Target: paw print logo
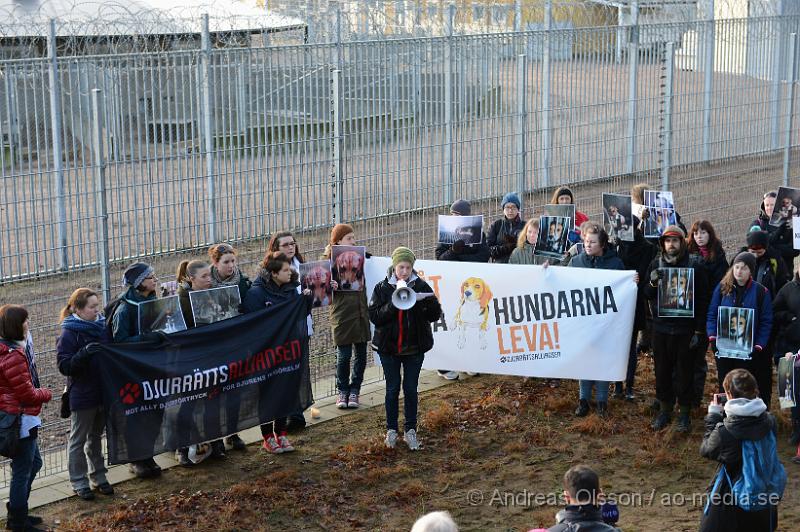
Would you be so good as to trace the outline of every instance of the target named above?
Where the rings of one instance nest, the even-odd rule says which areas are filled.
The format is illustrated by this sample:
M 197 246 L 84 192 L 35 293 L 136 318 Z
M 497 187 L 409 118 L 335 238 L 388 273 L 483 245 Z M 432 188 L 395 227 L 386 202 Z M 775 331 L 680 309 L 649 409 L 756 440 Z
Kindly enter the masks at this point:
M 138 399 L 141 394 L 140 387 L 138 383 L 126 383 L 119 391 L 119 395 L 123 404 L 129 405 L 134 403 Z

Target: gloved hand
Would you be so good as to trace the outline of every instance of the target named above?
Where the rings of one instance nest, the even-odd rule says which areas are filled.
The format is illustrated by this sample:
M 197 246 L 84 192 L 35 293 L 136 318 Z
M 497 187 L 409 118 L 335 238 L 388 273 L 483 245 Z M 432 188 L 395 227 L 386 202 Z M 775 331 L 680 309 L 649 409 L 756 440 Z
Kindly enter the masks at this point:
M 709 341 L 709 346 L 712 352 L 715 356 L 718 356 L 719 352 L 719 351 L 716 345 L 716 341 L 717 340 L 713 339 Z
M 690 340 L 689 347 L 690 351 L 695 349 L 699 346 L 702 339 L 702 333 L 698 332 L 695 332 L 691 338 Z
M 505 245 L 506 250 L 511 251 L 516 247 L 516 239 L 509 235 L 506 235 L 505 240 L 504 247 Z
M 71 376 L 79 376 L 85 373 L 90 365 L 94 352 L 90 348 L 90 346 L 98 344 L 93 343 L 83 347 L 76 353 L 72 357 L 70 361 L 70 372 Z
M 453 252 L 458 254 L 463 253 L 466 247 L 465 242 L 462 240 L 456 240 L 452 245 L 452 250 Z
M 155 343 L 159 343 L 166 340 L 167 336 L 165 333 L 158 331 L 154 331 L 152 332 L 146 333 L 140 336 L 141 341 L 145 341 Z
M 650 283 L 654 285 L 659 283 L 658 282 L 662 279 L 663 279 L 664 273 L 662 269 L 660 268 L 656 268 L 658 269 L 653 270 L 650 275 Z

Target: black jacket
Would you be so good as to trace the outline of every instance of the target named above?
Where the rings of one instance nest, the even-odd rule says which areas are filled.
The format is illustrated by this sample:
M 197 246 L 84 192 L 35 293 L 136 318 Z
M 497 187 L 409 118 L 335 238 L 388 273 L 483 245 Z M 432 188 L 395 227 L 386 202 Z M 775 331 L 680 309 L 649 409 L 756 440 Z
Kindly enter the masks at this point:
M 396 288 L 396 280 L 391 273 L 374 288 L 368 307 L 369 318 L 375 327 L 372 345 L 380 355 L 396 355 L 402 352 L 404 348 L 415 347 L 416 353 L 423 354 L 433 347 L 433 336 L 431 324 L 441 318 L 442 307 L 436 297 L 428 297 L 418 300 L 411 309 L 404 311 L 398 309 L 391 303 L 391 298 Z M 418 293 L 433 293 L 432 288 L 414 272 L 407 286 Z
M 634 219 L 634 241 L 619 241 L 617 252 L 626 269 L 637 271 L 640 280 L 638 285 L 636 309 L 634 323 L 634 330 L 642 330 L 646 328 L 646 301 L 643 287 L 649 280 L 647 276 L 648 267 L 655 257 L 657 248 L 644 238 L 642 231 L 638 226 L 638 219 Z
M 487 243 L 489 247 L 491 260 L 497 263 L 508 263 L 511 254 L 516 247 L 518 237 L 526 222 L 519 215 L 513 220 L 509 220 L 504 216 L 491 224 L 487 239 Z
M 774 351 L 776 355 L 782 355 L 788 351 L 797 352 L 800 348 L 800 281 L 796 278 L 781 288 L 773 301 L 773 320 L 776 342 Z
M 489 263 L 490 254 L 490 250 L 488 245 L 486 236 L 484 234 L 481 243 L 467 246 L 464 246 L 463 250 L 457 251 L 458 247 L 453 244 L 439 244 L 435 251 L 436 260 L 485 263 Z
M 718 285 L 728 270 L 729 266 L 725 252 L 720 243 L 717 247 L 715 251 L 715 256 L 713 260 L 707 260 L 701 256 L 701 263 L 705 269 L 707 274 L 708 282 L 711 292 Z
M 557 513 L 556 518 L 557 524 L 552 527 L 548 528 L 548 532 L 617 532 L 620 530 L 603 522 L 601 511 L 597 506 L 585 505 L 581 506 L 575 505 L 569 505 Z
M 781 256 L 777 250 L 770 245 L 762 256 L 758 258 L 756 262 L 757 268 L 754 278 L 758 283 L 766 287 L 769 291 L 770 295 L 774 297 L 781 288 L 789 281 L 791 276 L 784 263 Z M 745 247 L 740 250 L 741 253 L 749 249 Z
M 743 415 L 739 416 L 710 413 L 705 418 L 705 432 L 700 449 L 701 456 L 720 463 L 720 467 L 724 465 L 729 477 L 734 481 L 741 474 L 742 460 L 741 440 L 759 440 L 767 436 L 770 431 L 777 433 L 775 418 L 766 411 L 756 416 Z M 770 509 L 748 513 L 737 506 L 722 504 L 711 504 L 701 523 L 700 531 L 715 531 L 770 532 L 770 518 L 774 526 L 777 526 L 777 511 L 770 517 Z M 730 486 L 723 480 L 718 492 L 721 497 L 730 492 Z
M 241 306 L 241 312 L 244 313 L 254 312 L 262 309 L 269 305 L 278 304 L 295 298 L 302 297 L 306 300 L 307 306 L 307 313 L 311 312 L 313 301 L 313 296 L 304 296 L 296 291 L 299 285 L 297 272 L 293 272 L 291 281 L 279 286 L 270 278 L 268 281 L 266 275 L 262 272 L 254 282 L 248 291 Z
M 705 269 L 702 265 L 699 257 L 689 254 L 684 247 L 683 257 L 674 264 L 665 263 L 660 254 L 649 265 L 645 278 L 641 279 L 645 297 L 650 303 L 652 317 L 653 331 L 670 335 L 690 334 L 696 331 L 706 331 L 706 316 L 710 299 L 710 295 Z M 660 268 L 692 268 L 694 272 L 694 318 L 674 317 L 659 317 L 658 312 L 658 288 L 653 286 L 650 282 L 651 272 Z M 660 282 L 666 282 L 665 278 Z
M 769 233 L 769 247 L 774 248 L 783 259 L 787 271 L 792 272 L 794 258 L 800 254 L 800 251 L 794 250 L 793 241 L 792 229 L 790 224 L 785 223 L 778 226 L 769 225 L 769 219 L 764 210 L 764 206 L 762 201 L 759 215 L 747 228 L 748 235 L 751 227 L 756 226 Z

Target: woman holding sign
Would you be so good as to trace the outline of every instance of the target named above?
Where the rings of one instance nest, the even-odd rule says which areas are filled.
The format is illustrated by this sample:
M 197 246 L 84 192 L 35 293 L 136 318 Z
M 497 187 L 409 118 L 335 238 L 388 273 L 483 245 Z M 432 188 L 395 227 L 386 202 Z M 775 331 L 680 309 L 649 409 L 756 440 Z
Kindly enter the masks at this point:
M 551 199 L 550 204 L 557 205 L 561 205 L 576 204 L 572 190 L 565 186 L 560 186 L 555 190 Z M 585 222 L 589 220 L 588 216 L 584 213 L 577 210 L 576 207 L 575 214 L 574 227 L 579 230 Z
M 376 326 L 372 343 L 379 355 L 386 379 L 385 406 L 387 415 L 385 445 L 389 448 L 395 448 L 398 434 L 398 415 L 401 380 L 404 396 L 405 432 L 404 439 L 410 450 L 420 449 L 416 433 L 418 400 L 417 395 L 418 380 L 425 353 L 433 347 L 433 336 L 431 324 L 441 317 L 442 309 L 430 286 L 413 271 L 415 256 L 411 250 L 405 247 L 397 247 L 392 254 L 392 266 L 389 270 L 386 278 L 375 287 L 369 305 L 369 319 Z M 392 297 L 401 282 L 418 294 L 415 304 L 403 311 L 394 305 Z
M 578 255 L 570 262 L 569 267 L 618 270 L 624 270 L 625 266 L 613 247 L 609 246 L 609 240 L 608 235 L 602 226 L 594 222 L 584 222 L 580 228 L 584 246 L 584 251 Z M 592 389 L 596 386 L 597 414 L 601 417 L 607 416 L 609 387 L 610 383 L 606 381 L 579 380 L 579 404 L 575 411 L 576 415 L 580 417 L 586 416 L 590 409 L 589 402 L 592 395 Z
M 763 350 L 769 341 L 773 320 L 772 300 L 768 290 L 752 279 L 756 268 L 755 256 L 748 252 L 742 252 L 737 255 L 728 271 L 714 291 L 707 315 L 707 331 L 712 351 L 716 356 L 719 391 L 723 393 L 723 384 L 726 374 L 737 368 L 747 369 L 755 376 L 764 401 L 769 407 L 771 394 L 771 355 Z M 753 309 L 752 320 L 749 328 L 744 323 L 744 330 L 752 330 L 752 350 L 748 357 L 742 358 L 732 357 L 726 346 L 736 335 L 731 333 L 729 325 L 726 330 L 718 330 L 718 321 L 721 307 L 731 309 Z

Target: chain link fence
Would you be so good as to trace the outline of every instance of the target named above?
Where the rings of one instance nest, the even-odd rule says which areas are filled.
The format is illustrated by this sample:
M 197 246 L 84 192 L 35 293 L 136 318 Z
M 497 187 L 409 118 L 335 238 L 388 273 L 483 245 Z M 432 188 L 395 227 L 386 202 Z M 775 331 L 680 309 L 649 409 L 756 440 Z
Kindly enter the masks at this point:
M 379 256 L 404 243 L 430 259 L 436 244 L 435 217 L 457 198 L 465 197 L 489 220 L 500 215 L 499 198 L 508 191 L 522 192 L 524 216 L 537 216 L 554 185 L 571 184 L 581 209 L 599 220 L 601 192 L 623 192 L 642 180 L 674 191 L 678 209 L 688 223 L 699 215 L 713 221 L 729 250 L 737 249 L 765 191 L 784 183 L 797 184 L 796 43 L 800 14 L 750 13 L 741 18 L 719 18 L 718 3 L 699 3 L 715 16 L 698 16 L 698 6 L 683 20 L 658 21 L 653 2 L 624 2 L 623 13 L 600 2 L 584 2 L 575 13 L 612 13 L 587 22 L 558 3 L 503 4 L 529 19 L 505 18 L 512 28 L 465 27 L 453 9 L 427 3 L 453 15 L 433 36 L 370 33 L 373 39 L 333 38 L 328 30 L 307 30 L 308 44 L 277 44 L 259 34 L 215 31 L 214 21 L 199 19 L 177 49 L 166 39 L 145 39 L 139 48 L 108 46 L 103 53 L 77 45 L 54 24 L 44 28 L 50 35 L 18 42 L 39 51 L 0 60 L 0 301 L 29 307 L 43 384 L 59 391 L 64 384 L 54 362 L 57 315 L 72 290 L 83 285 L 113 296 L 120 290 L 121 270 L 136 258 L 152 262 L 162 281 L 171 279 L 180 259 L 203 256 L 208 245 L 222 240 L 236 244 L 245 271 L 252 277 L 271 233 L 291 229 L 309 258 L 320 255 L 333 222 L 353 222 L 358 240 Z M 325 309 L 316 311 L 311 361 L 317 399 L 334 393 L 334 358 Z M 68 422 L 58 418 L 56 403 L 44 408 L 43 477 L 64 472 Z M 458 9 L 476 15 L 477 1 Z M 4 467 L 0 485 L 7 485 L 11 473 Z

